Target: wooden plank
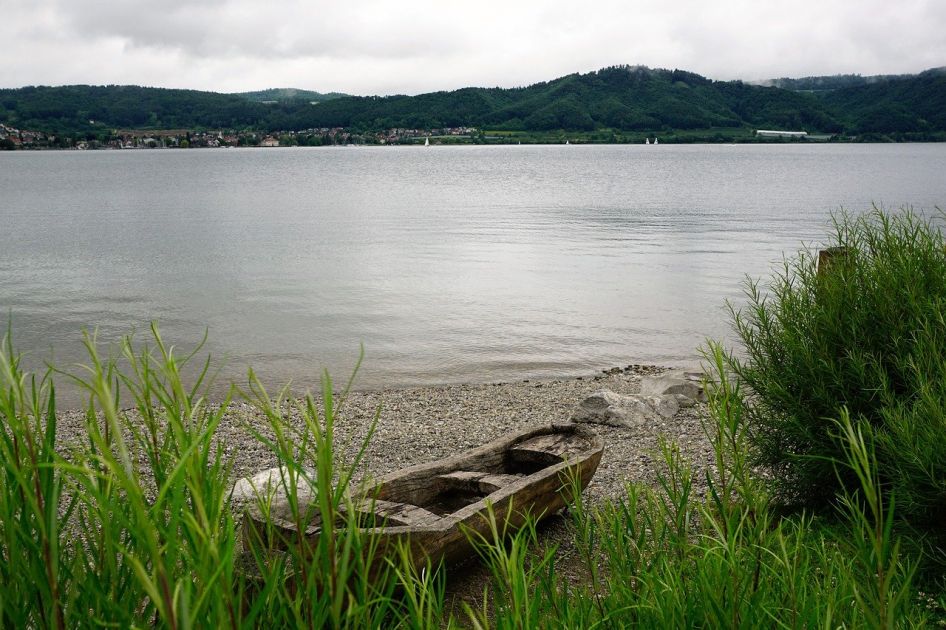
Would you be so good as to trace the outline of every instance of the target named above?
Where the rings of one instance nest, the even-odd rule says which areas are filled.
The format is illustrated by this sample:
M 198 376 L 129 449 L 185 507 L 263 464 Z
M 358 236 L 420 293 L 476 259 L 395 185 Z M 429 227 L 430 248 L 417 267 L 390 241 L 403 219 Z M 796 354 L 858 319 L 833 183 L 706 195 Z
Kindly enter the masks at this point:
M 378 500 L 364 504 L 363 509 L 372 512 L 380 517 L 389 521 L 389 525 L 416 526 L 431 524 L 441 519 L 441 517 L 416 505 Z
M 827 273 L 830 268 L 838 263 L 843 263 L 849 257 L 849 248 L 841 246 L 828 248 L 819 251 L 817 267 L 817 273 L 820 275 Z
M 522 480 L 522 476 L 478 471 L 456 471 L 443 475 L 439 475 L 435 478 L 449 488 L 459 488 L 488 494 Z

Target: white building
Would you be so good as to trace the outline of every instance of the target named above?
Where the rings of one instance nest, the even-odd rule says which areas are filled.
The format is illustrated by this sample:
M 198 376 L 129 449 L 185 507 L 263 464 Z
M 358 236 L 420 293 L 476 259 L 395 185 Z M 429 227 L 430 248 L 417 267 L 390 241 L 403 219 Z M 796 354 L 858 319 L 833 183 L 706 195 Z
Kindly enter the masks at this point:
M 771 137 L 802 138 L 807 137 L 808 133 L 805 131 L 789 131 L 767 130 L 756 130 L 756 136 Z

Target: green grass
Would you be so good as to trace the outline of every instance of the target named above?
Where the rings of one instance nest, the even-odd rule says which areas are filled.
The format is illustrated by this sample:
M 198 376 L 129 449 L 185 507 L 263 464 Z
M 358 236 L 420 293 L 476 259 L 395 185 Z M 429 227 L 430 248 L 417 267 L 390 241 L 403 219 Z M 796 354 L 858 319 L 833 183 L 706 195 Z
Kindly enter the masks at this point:
M 251 373 L 248 386 L 231 394 L 256 405 L 267 420 L 257 439 L 281 460 L 294 519 L 301 524 L 318 512 L 326 526 L 316 544 L 275 545 L 276 536 L 250 536 L 243 546 L 229 504 L 230 466 L 212 437 L 232 398 L 211 406 L 202 392 L 210 364 L 203 363 L 196 385 L 186 386 L 179 374 L 191 357 L 179 358 L 154 329 L 151 349 L 124 342 L 121 362 L 101 359 L 93 339 L 88 337 L 89 368 L 75 378 L 88 395 L 87 442 L 56 450 L 54 372 L 38 377 L 23 373 L 8 338 L 0 357 L 0 440 L 4 469 L 0 489 L 0 619 L 4 627 L 335 627 L 669 627 L 673 626 L 752 627 L 863 627 L 920 626 L 930 621 L 929 600 L 917 601 L 913 560 L 903 554 L 891 525 L 894 506 L 879 492 L 877 462 L 870 440 L 843 415 L 837 427 L 857 484 L 846 492 L 836 519 L 803 514 L 779 519 L 764 486 L 754 478 L 747 454 L 747 416 L 740 384 L 729 379 L 722 351 L 712 350 L 719 383 L 712 388 L 707 428 L 717 460 L 706 498 L 695 495 L 693 472 L 673 444 L 664 444 L 658 487 L 628 486 L 625 500 L 601 506 L 572 505 L 568 519 L 586 579 L 570 585 L 557 568 L 554 548 L 540 551 L 533 522 L 511 535 L 490 513 L 491 534 L 471 541 L 492 577 L 481 602 L 447 613 L 443 571 L 410 565 L 404 552 L 386 560 L 378 573 L 375 541 L 361 533 L 352 518 L 334 517 L 349 499 L 345 491 L 355 467 L 338 465 L 333 455 L 333 426 L 345 403 L 326 377 L 321 398 L 283 404 L 285 391 L 271 396 Z M 311 505 L 298 499 L 297 487 L 310 487 L 318 499 Z M 290 403 L 304 419 L 300 426 L 287 424 Z M 120 390 L 132 401 L 138 421 L 125 409 Z

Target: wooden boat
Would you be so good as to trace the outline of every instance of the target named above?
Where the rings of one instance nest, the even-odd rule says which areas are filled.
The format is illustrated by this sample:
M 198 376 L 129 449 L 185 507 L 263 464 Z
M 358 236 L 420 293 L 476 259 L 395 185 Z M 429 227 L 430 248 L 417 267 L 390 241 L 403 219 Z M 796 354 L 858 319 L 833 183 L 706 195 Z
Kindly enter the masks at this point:
M 367 498 L 355 504 L 359 521 L 364 523 L 364 531 L 378 536 L 378 557 L 403 542 L 408 544 L 413 563 L 421 567 L 428 557 L 432 562 L 458 560 L 472 554 L 468 534 L 478 533 L 489 539 L 489 522 L 484 518 L 489 503 L 500 526 L 508 533 L 521 527 L 529 515 L 538 520 L 555 514 L 571 501 L 575 478 L 581 490 L 588 485 L 598 466 L 603 452 L 603 442 L 594 432 L 583 426 L 567 423 L 534 427 L 503 437 L 464 454 L 400 470 L 381 478 L 364 493 Z M 317 513 L 301 532 L 292 522 L 288 505 L 274 501 L 270 508 L 271 526 L 267 526 L 256 506 L 244 516 L 244 536 L 257 536 L 272 549 L 298 545 L 300 535 L 313 542 L 322 530 Z

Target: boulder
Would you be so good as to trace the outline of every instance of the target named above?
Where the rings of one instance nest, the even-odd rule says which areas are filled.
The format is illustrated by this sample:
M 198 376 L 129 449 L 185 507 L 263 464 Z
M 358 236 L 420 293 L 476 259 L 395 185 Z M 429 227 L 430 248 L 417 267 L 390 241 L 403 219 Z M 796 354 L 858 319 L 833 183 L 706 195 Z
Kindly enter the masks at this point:
M 646 404 L 656 415 L 666 419 L 671 418 L 679 411 L 680 407 L 674 395 L 666 395 L 662 396 L 647 396 L 641 397 Z
M 593 423 L 619 427 L 634 427 L 663 418 L 671 418 L 680 408 L 673 396 L 622 395 L 608 390 L 601 390 L 583 400 L 572 415 L 571 420 L 580 423 Z
M 672 395 L 678 406 L 682 409 L 687 408 L 691 408 L 697 404 L 696 400 L 687 396 L 680 394 L 674 394 Z
M 681 370 L 672 370 L 657 376 L 641 378 L 640 392 L 644 396 L 656 396 L 679 395 L 700 402 L 705 402 L 707 398 L 702 384 L 703 374 L 696 372 L 689 372 Z
M 279 466 L 259 472 L 252 476 L 240 479 L 234 485 L 231 495 L 233 506 L 244 506 L 260 498 L 271 498 L 275 501 L 287 498 L 287 489 L 284 484 L 289 482 L 288 472 Z M 314 500 L 314 494 L 308 483 L 298 475 L 297 480 L 297 496 L 300 504 L 306 504 Z M 314 472 L 308 470 L 308 474 L 314 476 Z

